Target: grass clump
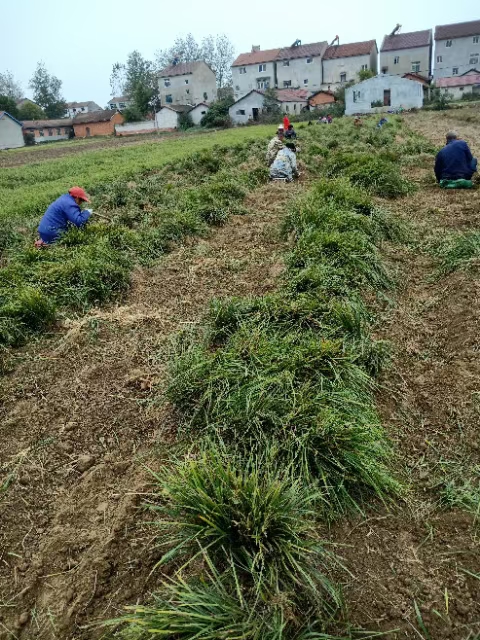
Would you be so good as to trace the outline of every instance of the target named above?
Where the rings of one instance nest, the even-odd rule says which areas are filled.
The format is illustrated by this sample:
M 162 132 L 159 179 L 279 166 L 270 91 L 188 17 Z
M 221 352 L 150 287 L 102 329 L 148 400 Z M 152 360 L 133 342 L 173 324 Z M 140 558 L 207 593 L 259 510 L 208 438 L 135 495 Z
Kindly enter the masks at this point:
M 440 275 L 446 275 L 457 270 L 466 270 L 478 268 L 480 256 L 480 232 L 476 231 L 468 231 L 470 232 L 452 234 L 448 237 L 435 245 L 432 250 L 439 261 L 439 266 L 438 270 Z

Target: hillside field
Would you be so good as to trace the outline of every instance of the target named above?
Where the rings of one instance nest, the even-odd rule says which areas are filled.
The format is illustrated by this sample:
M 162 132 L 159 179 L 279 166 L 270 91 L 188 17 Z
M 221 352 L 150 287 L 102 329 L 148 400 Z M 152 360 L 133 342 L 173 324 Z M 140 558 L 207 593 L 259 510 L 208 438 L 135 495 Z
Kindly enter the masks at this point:
M 0 638 L 38 640 L 144 640 L 156 637 L 215 640 L 352 640 L 356 638 L 480 640 L 480 446 L 477 434 L 480 412 L 479 324 L 480 204 L 478 181 L 472 191 L 440 191 L 432 174 L 433 161 L 447 130 L 456 129 L 480 155 L 480 119 L 474 107 L 392 116 L 381 130 L 372 117 L 356 128 L 348 117 L 328 125 L 297 124 L 301 178 L 292 184 L 270 183 L 263 155 L 275 127 L 258 127 L 101 146 L 65 144 L 57 151 L 41 150 L 9 155 L 0 176 L 0 440 Z M 84 230 L 70 230 L 55 246 L 42 250 L 32 248 L 38 221 L 48 203 L 75 183 L 86 188 L 98 215 Z

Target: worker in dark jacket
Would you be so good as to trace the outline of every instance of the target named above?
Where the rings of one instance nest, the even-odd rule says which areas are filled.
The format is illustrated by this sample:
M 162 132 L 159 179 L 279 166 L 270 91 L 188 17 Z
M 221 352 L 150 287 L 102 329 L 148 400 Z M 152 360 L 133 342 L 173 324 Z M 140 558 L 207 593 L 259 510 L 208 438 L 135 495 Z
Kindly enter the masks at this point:
M 477 169 L 477 160 L 473 156 L 466 142 L 459 139 L 456 131 L 449 131 L 446 137 L 446 146 L 437 154 L 434 169 L 437 181 L 448 180 L 471 180 L 473 174 Z
M 68 193 L 61 196 L 50 205 L 41 219 L 38 230 L 41 240 L 40 244 L 49 244 L 57 240 L 62 233 L 66 231 L 70 224 L 81 228 L 88 220 L 91 215 L 91 210 L 82 210 L 81 205 L 85 202 L 89 202 L 87 195 L 83 189 L 79 187 L 72 187 Z

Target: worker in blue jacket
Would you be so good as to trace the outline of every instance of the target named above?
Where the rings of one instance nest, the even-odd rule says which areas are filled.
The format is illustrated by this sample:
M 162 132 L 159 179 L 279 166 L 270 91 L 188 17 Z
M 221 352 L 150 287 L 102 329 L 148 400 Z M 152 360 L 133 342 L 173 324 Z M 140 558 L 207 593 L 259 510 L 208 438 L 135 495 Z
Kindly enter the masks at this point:
M 82 210 L 81 206 L 84 202 L 89 203 L 87 195 L 83 189 L 79 187 L 72 187 L 68 193 L 61 196 L 50 205 L 41 219 L 38 230 L 41 240 L 39 244 L 50 244 L 59 238 L 60 235 L 67 230 L 70 224 L 80 228 L 87 222 L 91 215 L 91 211 L 87 209 Z
M 460 180 L 458 179 L 470 180 L 477 169 L 477 159 L 473 157 L 468 145 L 465 141 L 458 139 L 458 134 L 454 131 L 449 131 L 446 137 L 446 146 L 437 154 L 434 169 L 437 181 L 448 180 Z

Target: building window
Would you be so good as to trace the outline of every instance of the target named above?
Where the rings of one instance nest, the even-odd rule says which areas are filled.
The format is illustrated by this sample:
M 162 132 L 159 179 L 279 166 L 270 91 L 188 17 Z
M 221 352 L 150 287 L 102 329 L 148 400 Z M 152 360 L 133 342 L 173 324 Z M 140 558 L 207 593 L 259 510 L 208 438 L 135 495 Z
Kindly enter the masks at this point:
M 53 129 L 49 128 L 48 130 L 48 134 L 49 136 L 53 136 Z
M 81 110 L 82 112 L 85 111 L 85 107 L 81 107 Z
M 189 80 L 187 79 L 185 79 L 185 85 L 188 85 L 189 84 Z
M 412 72 L 417 73 L 420 71 L 420 62 L 418 61 L 416 62 L 412 62 Z
M 246 67 L 240 67 L 239 69 L 239 73 L 242 74 L 246 74 Z
M 90 127 L 86 127 L 86 136 L 89 137 L 91 136 L 91 132 Z
M 44 137 L 44 130 L 42 129 L 39 130 L 39 135 L 40 137 Z
M 296 111 L 297 106 L 295 103 L 293 106 L 294 111 Z
M 478 44 L 479 42 L 480 37 L 478 36 L 474 36 L 473 38 L 473 42 L 474 44 Z
M 478 64 L 479 60 L 479 57 L 471 57 L 469 61 L 469 64 L 475 65 Z
M 265 72 L 266 70 L 266 64 L 259 64 L 258 69 L 259 72 Z
M 65 127 L 64 129 L 64 133 L 65 135 L 69 135 L 69 129 Z
M 460 92 L 464 91 L 464 87 L 459 87 L 459 91 L 462 91 Z
M 241 109 L 236 111 L 236 115 L 246 115 L 246 111 L 243 109 Z
M 65 109 L 64 114 L 66 116 L 70 115 L 69 114 L 69 110 L 67 109 Z
M 169 87 L 171 84 L 170 79 L 165 79 L 164 81 L 164 85 L 165 87 Z
M 203 98 L 206 102 L 208 100 L 208 96 L 207 92 L 204 92 L 203 94 Z
M 399 64 L 400 57 L 399 56 L 395 56 L 394 59 L 394 64 Z
M 285 108 L 286 113 L 289 113 L 289 105 L 286 105 Z
M 126 103 L 122 102 L 119 103 L 119 108 L 122 109 L 126 108 Z
M 442 63 L 442 56 L 437 56 L 436 61 L 437 59 L 437 63 Z
M 76 108 L 74 108 L 72 109 L 73 113 L 76 113 Z
M 190 90 L 188 89 L 186 89 L 186 93 L 187 95 L 190 94 Z
M 116 103 L 112 103 L 109 105 L 111 110 L 116 109 Z
M 284 81 L 283 83 L 283 87 L 286 88 L 292 87 L 291 86 L 291 82 L 289 79 L 288 81 Z
M 205 111 L 201 111 L 201 115 L 204 115 L 208 112 Z
M 346 81 L 346 73 L 341 73 L 340 76 L 340 81 L 341 83 L 345 83 Z
M 452 75 L 458 75 L 458 67 L 453 67 L 452 70 Z
M 284 60 L 283 62 L 283 66 L 285 67 L 289 66 L 289 60 Z
M 167 96 L 166 94 L 166 103 L 173 103 L 173 98 L 172 94 L 168 94 Z
M 304 86 L 307 86 L 308 84 L 308 79 L 304 79 Z
M 61 128 L 57 128 L 57 135 L 61 135 Z
M 388 70 L 388 67 L 382 67 L 381 72 L 383 74 L 387 74 Z
M 353 102 L 357 102 L 361 97 L 361 92 L 359 91 L 353 91 Z
M 257 79 L 257 89 L 268 89 L 270 85 L 269 79 Z
M 368 70 L 368 65 L 366 64 L 362 64 L 361 68 L 363 69 L 361 70 Z
M 306 62 L 307 64 L 312 63 L 313 59 L 312 57 L 307 57 Z
M 236 91 L 239 91 L 240 90 L 240 86 L 238 85 L 236 85 L 235 88 Z
M 447 48 L 452 47 L 452 40 L 447 40 L 445 44 L 445 45 Z

